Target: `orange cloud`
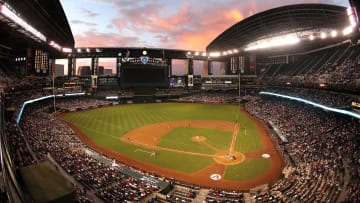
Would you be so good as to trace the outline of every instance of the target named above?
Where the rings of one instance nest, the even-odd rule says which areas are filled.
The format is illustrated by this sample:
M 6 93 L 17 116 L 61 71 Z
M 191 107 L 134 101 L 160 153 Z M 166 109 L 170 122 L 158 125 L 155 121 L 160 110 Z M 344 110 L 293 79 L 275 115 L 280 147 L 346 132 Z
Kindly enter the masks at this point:
M 240 21 L 244 18 L 243 14 L 239 11 L 235 9 L 232 10 L 228 13 L 225 14 L 225 16 L 228 20 L 229 19 L 236 21 Z

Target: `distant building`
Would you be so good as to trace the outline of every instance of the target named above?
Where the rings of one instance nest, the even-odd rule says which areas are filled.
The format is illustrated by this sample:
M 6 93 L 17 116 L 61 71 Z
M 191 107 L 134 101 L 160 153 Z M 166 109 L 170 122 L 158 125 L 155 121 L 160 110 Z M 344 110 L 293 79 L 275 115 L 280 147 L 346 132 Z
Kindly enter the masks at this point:
M 64 76 L 64 65 L 62 64 L 55 64 L 55 77 Z
M 78 75 L 81 76 L 89 76 L 91 75 L 90 66 L 79 66 L 78 71 Z
M 103 66 L 99 66 L 98 69 L 98 75 L 104 75 L 104 67 Z
M 103 71 L 104 75 L 112 75 L 112 69 L 104 69 Z

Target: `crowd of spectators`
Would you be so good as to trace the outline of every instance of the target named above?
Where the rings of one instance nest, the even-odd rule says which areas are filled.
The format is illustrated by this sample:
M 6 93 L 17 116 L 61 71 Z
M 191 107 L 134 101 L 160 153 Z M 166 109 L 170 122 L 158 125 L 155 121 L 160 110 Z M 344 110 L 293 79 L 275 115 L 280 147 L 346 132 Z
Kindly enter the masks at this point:
M 232 103 L 236 102 L 237 96 L 238 98 L 238 93 L 235 92 L 237 91 L 208 91 L 204 92 L 201 92 L 187 96 L 179 98 L 178 101 L 181 102 L 203 103 L 212 103 L 221 104 Z
M 339 197 L 341 190 L 345 187 L 347 191 L 346 200 L 351 202 L 360 201 L 359 197 L 360 156 L 359 157 L 360 131 L 359 120 L 333 113 L 324 111 L 302 103 L 270 96 L 261 96 L 246 104 L 246 110 L 265 122 L 272 121 L 289 141 L 285 146 L 294 164 L 289 177 L 280 181 L 271 188 L 266 196 L 269 200 L 280 201 L 334 201 Z M 350 182 L 344 186 L 346 170 L 350 171 L 351 178 L 346 181 Z M 255 196 L 259 200 L 264 201 L 264 196 Z M 345 169 L 347 162 L 350 166 Z
M 342 108 L 351 106 L 351 103 L 360 101 L 359 98 L 357 98 L 351 95 L 338 93 L 339 92 L 330 92 L 328 91 L 315 89 L 297 88 L 281 87 L 283 88 L 277 87 L 279 88 L 268 88 L 265 90 L 271 92 L 275 93 L 282 94 L 289 96 L 298 97 L 304 99 L 309 100 L 313 102 L 332 107 L 335 107 Z
M 79 183 L 87 189 L 83 190 L 77 188 L 77 201 L 82 202 L 92 202 L 91 198 L 87 195 L 86 191 L 94 191 L 95 194 L 106 202 L 112 202 L 115 200 L 124 201 L 122 200 L 137 201 L 145 197 L 159 188 L 146 182 L 131 178 L 120 172 L 120 170 L 111 166 L 110 163 L 104 163 L 96 159 L 85 153 L 84 149 L 87 147 L 76 137 L 74 132 L 64 123 L 56 118 L 56 115 L 46 110 L 52 108 L 52 101 L 47 100 L 31 104 L 24 110 L 20 124 L 20 128 L 17 128 L 15 121 L 8 122 L 6 129 L 7 130 L 6 137 L 13 161 L 16 167 L 21 167 L 35 163 L 38 161 L 46 160 L 49 155 L 69 174 Z M 58 101 L 59 108 L 80 107 L 102 104 L 107 101 L 99 101 L 92 99 L 84 98 L 80 99 L 76 98 L 69 98 Z
M 220 190 L 210 189 L 208 194 L 205 200 L 207 202 L 229 202 L 233 203 L 238 202 L 245 202 L 243 193 L 234 191 L 224 191 Z
M 78 108 L 82 108 L 92 106 L 103 106 L 112 103 L 112 101 L 108 100 L 101 100 L 89 98 L 85 99 L 76 97 L 72 98 L 57 99 L 56 107 L 62 109 L 71 111 L 75 111 Z
M 322 64 L 317 64 L 317 61 L 308 60 L 308 64 L 302 64 L 298 68 L 304 71 L 298 70 L 298 73 L 292 72 L 294 64 L 285 64 L 287 70 L 291 70 L 285 73 L 275 71 L 265 72 L 258 78 L 258 82 L 285 86 L 286 83 L 297 86 L 302 87 L 330 88 L 338 90 L 347 90 L 355 92 L 360 90 L 360 85 L 358 80 L 360 77 L 360 50 L 357 45 L 354 47 L 349 47 L 346 52 L 343 50 L 345 54 L 339 56 L 339 58 L 331 63 L 327 62 L 328 60 L 321 60 L 327 55 L 318 55 L 315 53 L 306 57 L 309 59 L 314 58 L 318 58 Z M 307 72 L 305 68 L 311 67 L 316 65 L 323 68 L 321 68 Z M 325 84 L 325 87 L 320 87 L 319 84 Z M 329 60 L 332 59 L 330 56 Z
M 95 92 L 94 91 L 93 96 L 99 97 L 114 96 L 118 96 L 120 92 L 121 91 L 113 90 L 100 90 Z
M 272 121 L 290 142 L 283 146 L 290 156 L 293 163 L 288 176 L 281 179 L 265 193 L 252 196 L 257 202 L 322 201 L 332 201 L 338 198 L 342 190 L 346 190 L 346 200 L 350 202 L 360 201 L 360 180 L 360 155 L 359 144 L 360 126 L 358 120 L 321 110 L 308 105 L 274 97 L 249 95 L 245 98 L 250 100 L 246 105 L 246 110 L 263 121 Z M 77 189 L 77 201 L 82 202 L 91 202 L 87 191 L 93 191 L 96 196 L 106 202 L 121 201 L 137 201 L 151 194 L 159 188 L 149 183 L 132 178 L 122 173 L 117 169 L 96 159 L 84 152 L 84 148 L 86 148 L 71 129 L 54 115 L 46 109 L 52 109 L 52 101 L 43 101 L 31 104 L 31 108 L 25 108 L 20 124 L 20 129 L 16 126 L 15 121 L 7 121 L 6 126 L 6 138 L 14 164 L 18 167 L 29 165 L 45 159 L 50 154 L 60 166 L 78 182 L 86 188 L 85 190 Z M 275 89 L 277 92 L 301 97 L 327 105 L 340 107 L 349 102 L 350 98 L 341 98 L 334 95 L 312 90 L 298 90 L 292 93 L 287 89 Z M 78 98 L 74 97 L 61 99 L 57 102 L 58 107 L 65 109 L 107 104 L 107 102 L 88 98 Z M 227 201 L 232 202 L 244 201 L 243 193 L 211 190 L 205 200 L 211 202 Z M 191 96 L 195 102 L 202 102 L 215 99 L 220 103 L 226 103 L 237 96 L 235 93 L 211 92 L 204 92 Z M 187 191 L 175 190 L 168 201 L 190 201 L 196 196 L 197 191 L 192 189 Z M 44 92 L 31 91 L 18 95 L 14 95 L 19 101 L 10 101 L 9 104 L 21 107 L 21 102 L 33 98 L 44 96 Z M 345 181 L 345 172 L 349 171 L 350 179 Z M 140 173 L 147 173 L 139 170 Z

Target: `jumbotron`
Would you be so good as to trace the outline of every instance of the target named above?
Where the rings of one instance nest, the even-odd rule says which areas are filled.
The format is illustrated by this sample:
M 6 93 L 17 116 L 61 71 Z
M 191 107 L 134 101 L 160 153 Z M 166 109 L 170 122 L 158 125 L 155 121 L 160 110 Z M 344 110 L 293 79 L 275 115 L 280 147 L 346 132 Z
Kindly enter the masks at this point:
M 218 35 L 203 51 L 174 49 L 137 47 L 74 47 L 75 41 L 60 0 L 48 1 L 8 1 L 0 0 L 0 71 L 1 97 L 0 102 L 1 202 L 238 202 L 360 202 L 360 32 L 359 25 L 360 3 L 356 0 L 349 0 L 349 8 L 325 4 L 298 4 L 278 7 L 255 14 L 233 25 Z M 104 65 L 103 61 L 111 62 L 111 69 Z M 184 73 L 176 74 L 174 70 L 180 68 Z M 87 59 L 87 65 L 78 62 Z M 61 59 L 64 63 L 56 64 Z

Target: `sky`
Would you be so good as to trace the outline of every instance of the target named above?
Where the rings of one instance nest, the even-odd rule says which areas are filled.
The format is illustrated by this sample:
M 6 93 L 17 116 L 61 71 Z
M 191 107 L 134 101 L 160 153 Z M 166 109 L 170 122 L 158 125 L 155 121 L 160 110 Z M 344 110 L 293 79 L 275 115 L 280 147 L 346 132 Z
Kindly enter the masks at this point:
M 333 4 L 348 7 L 349 5 L 347 0 L 60 0 L 67 16 L 75 41 L 75 47 L 138 47 L 182 49 L 189 50 L 204 51 L 209 43 L 225 30 L 234 24 L 256 13 L 280 6 L 303 3 L 320 3 Z

